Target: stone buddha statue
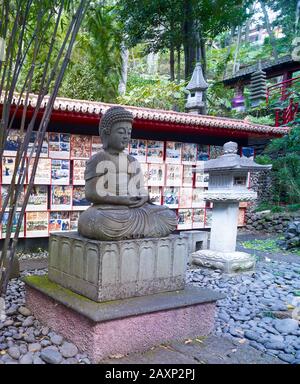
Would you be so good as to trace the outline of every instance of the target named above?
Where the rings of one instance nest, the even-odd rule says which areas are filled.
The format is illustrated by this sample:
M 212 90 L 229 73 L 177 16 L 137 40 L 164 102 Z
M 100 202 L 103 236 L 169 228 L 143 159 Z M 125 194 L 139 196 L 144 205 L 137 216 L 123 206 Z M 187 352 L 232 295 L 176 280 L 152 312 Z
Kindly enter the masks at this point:
M 163 237 L 167 236 L 176 229 L 177 223 L 176 214 L 167 207 L 150 204 L 148 193 L 144 187 L 143 176 L 139 162 L 132 156 L 123 151 L 127 147 L 131 137 L 133 115 L 124 108 L 116 106 L 109 109 L 103 116 L 99 125 L 99 132 L 104 148 L 91 157 L 87 162 L 85 173 L 85 189 L 86 199 L 93 204 L 79 216 L 78 230 L 81 235 L 90 239 L 103 240 L 117 240 L 149 237 Z

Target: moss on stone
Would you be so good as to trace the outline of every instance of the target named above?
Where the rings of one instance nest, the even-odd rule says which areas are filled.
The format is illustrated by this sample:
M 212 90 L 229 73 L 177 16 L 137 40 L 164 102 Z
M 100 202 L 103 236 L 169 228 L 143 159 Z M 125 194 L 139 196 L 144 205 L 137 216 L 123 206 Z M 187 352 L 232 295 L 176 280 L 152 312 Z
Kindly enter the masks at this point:
M 24 282 L 28 285 L 42 292 L 47 294 L 52 297 L 56 297 L 58 294 L 62 293 L 67 296 L 71 298 L 73 297 L 73 298 L 77 300 L 81 300 L 85 302 L 95 303 L 95 302 L 86 297 L 76 293 L 57 284 L 49 280 L 48 275 L 40 276 L 35 275 L 31 275 L 24 278 L 23 279 Z
M 64 300 L 68 301 L 68 298 L 73 299 L 71 298 L 81 301 L 84 305 L 84 303 L 88 303 L 99 306 L 99 305 L 103 304 L 107 305 L 111 304 L 115 305 L 119 304 L 122 300 L 114 300 L 102 302 L 97 302 L 90 299 L 84 296 L 74 292 L 66 288 L 65 288 L 58 284 L 49 280 L 48 275 L 39 276 L 37 275 L 33 275 L 22 278 L 22 280 L 31 287 L 36 289 L 41 292 L 46 294 L 55 299 L 59 296 L 64 295 Z

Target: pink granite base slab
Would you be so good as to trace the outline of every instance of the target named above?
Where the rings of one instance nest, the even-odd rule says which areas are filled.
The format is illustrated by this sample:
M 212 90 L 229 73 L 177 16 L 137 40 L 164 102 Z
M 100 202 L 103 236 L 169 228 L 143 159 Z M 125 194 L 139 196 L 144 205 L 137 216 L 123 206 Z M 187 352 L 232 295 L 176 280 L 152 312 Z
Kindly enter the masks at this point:
M 215 303 L 211 302 L 151 313 L 128 317 L 120 319 L 101 322 L 95 322 L 80 314 L 31 287 L 26 286 L 26 305 L 32 312 L 37 319 L 77 345 L 80 350 L 86 352 L 91 360 L 96 363 L 112 355 L 146 351 L 150 348 L 161 343 L 169 341 L 208 335 L 212 330 L 214 325 Z

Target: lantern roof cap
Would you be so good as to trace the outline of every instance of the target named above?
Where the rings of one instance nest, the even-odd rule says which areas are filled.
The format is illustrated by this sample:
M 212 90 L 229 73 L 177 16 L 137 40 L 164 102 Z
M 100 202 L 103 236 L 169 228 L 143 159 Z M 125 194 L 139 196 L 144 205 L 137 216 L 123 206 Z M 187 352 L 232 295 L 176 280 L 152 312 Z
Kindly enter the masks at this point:
M 239 171 L 243 170 L 244 172 L 252 171 L 252 172 L 271 169 L 273 165 L 260 165 L 250 158 L 244 156 L 240 156 L 237 154 L 238 148 L 238 144 L 235 142 L 226 142 L 223 147 L 223 155 L 219 156 L 218 158 L 206 161 L 204 165 L 204 171 L 209 173 L 210 172 L 221 172 L 225 170 Z
M 193 72 L 192 77 L 188 84 L 186 88 L 186 90 L 191 91 L 204 91 L 208 88 L 208 84 L 205 80 L 203 74 L 201 63 L 197 62 L 195 68 Z

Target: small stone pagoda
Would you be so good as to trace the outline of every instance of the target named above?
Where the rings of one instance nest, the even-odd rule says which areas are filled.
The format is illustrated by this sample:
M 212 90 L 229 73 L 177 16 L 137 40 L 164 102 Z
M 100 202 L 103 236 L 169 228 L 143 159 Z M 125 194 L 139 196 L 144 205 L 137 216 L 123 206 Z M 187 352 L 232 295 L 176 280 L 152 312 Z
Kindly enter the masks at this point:
M 250 92 L 250 98 L 252 107 L 255 107 L 259 105 L 266 100 L 267 91 L 266 74 L 262 69 L 261 63 L 259 63 L 259 67 L 257 71 L 256 71 L 251 75 Z
M 204 106 L 203 97 L 203 93 L 208 89 L 208 85 L 204 78 L 201 64 L 198 62 L 196 65 L 192 75 L 192 77 L 186 88 L 187 91 L 189 92 L 186 103 L 185 108 L 188 113 L 201 114 Z
M 204 199 L 213 202 L 212 221 L 210 243 L 210 248 L 193 253 L 193 263 L 201 266 L 219 269 L 226 273 L 234 273 L 244 271 L 252 271 L 255 267 L 255 259 L 252 255 L 242 252 L 236 252 L 236 243 L 238 220 L 239 202 L 254 201 L 257 197 L 257 193 L 248 189 L 248 172 L 254 172 L 272 168 L 268 165 L 260 165 L 256 163 L 251 159 L 246 157 L 241 157 L 237 154 L 238 146 L 236 142 L 229 142 L 223 145 L 224 154 L 215 159 L 207 161 L 204 166 L 204 171 L 209 174 L 209 178 L 208 191 L 204 194 Z

